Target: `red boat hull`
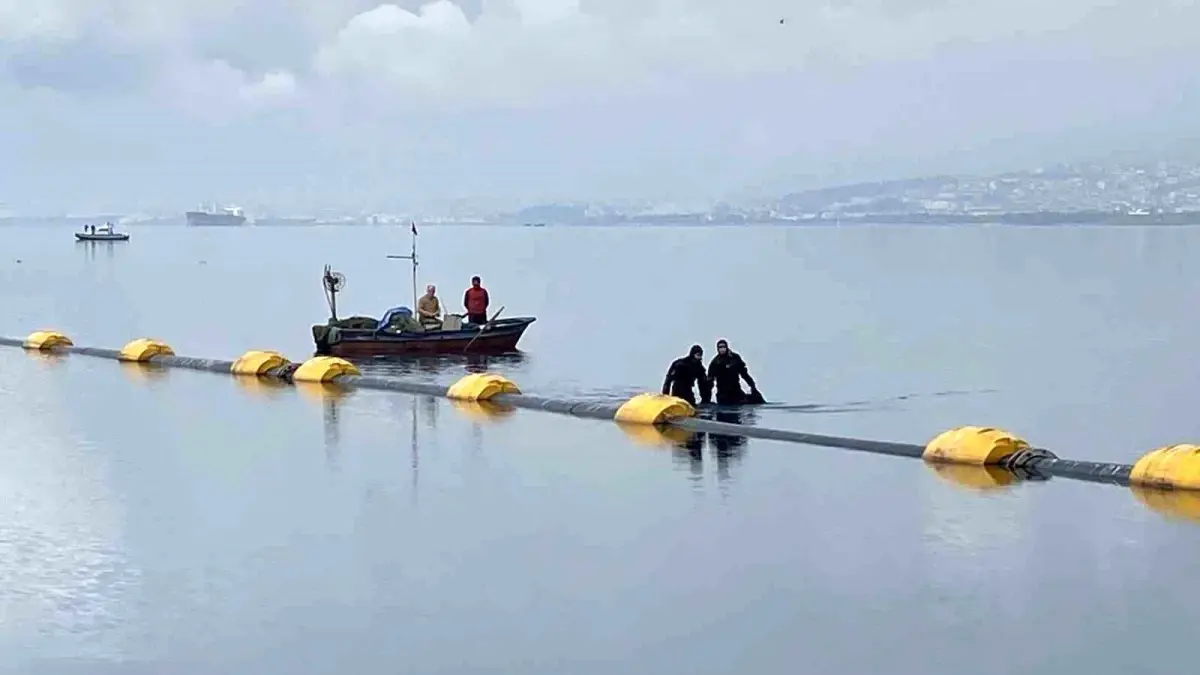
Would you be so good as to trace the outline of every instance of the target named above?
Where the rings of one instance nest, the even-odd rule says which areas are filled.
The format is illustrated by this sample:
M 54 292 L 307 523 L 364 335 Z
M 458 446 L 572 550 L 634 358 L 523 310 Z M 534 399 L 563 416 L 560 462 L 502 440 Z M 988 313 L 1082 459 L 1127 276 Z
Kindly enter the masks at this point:
M 331 340 L 320 334 L 325 326 L 314 326 L 314 338 L 318 353 L 350 359 L 380 357 L 444 355 L 498 355 L 517 351 L 517 344 L 534 318 L 506 319 L 485 331 L 471 330 L 406 334 L 391 334 L 368 330 L 344 330 L 336 337 Z

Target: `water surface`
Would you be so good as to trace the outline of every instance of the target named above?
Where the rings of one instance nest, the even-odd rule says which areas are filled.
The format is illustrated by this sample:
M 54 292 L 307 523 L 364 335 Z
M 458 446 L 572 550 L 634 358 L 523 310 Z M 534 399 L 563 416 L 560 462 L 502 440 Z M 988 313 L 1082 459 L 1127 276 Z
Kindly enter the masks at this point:
M 47 358 L 4 349 L 0 359 L 0 662 L 14 672 L 531 673 L 792 672 L 1179 673 L 1188 663 L 1185 634 L 1200 618 L 1191 584 L 1200 528 L 1147 510 L 1125 489 L 1055 480 L 982 493 L 952 484 L 919 462 L 768 442 L 709 439 L 696 450 L 639 444 L 616 425 L 520 410 L 499 420 L 481 419 L 442 401 L 370 391 L 338 397 L 306 389 L 250 389 L 228 377 L 179 371 L 160 373 L 82 357 Z M 521 358 L 488 362 L 534 394 L 613 398 L 659 386 L 667 363 L 693 343 L 729 338 L 772 400 L 823 406 L 809 412 L 764 410 L 750 423 L 918 443 L 946 428 L 970 423 L 1000 425 L 1071 458 L 1130 461 L 1151 448 L 1200 437 L 1187 393 L 1198 375 L 1189 351 L 1200 325 L 1189 310 L 1198 289 L 1185 264 L 1200 246 L 1200 230 L 1080 228 L 427 228 L 421 233 L 421 283 L 436 282 L 451 307 L 472 274 L 480 274 L 506 315 L 536 315 Z M 135 229 L 128 245 L 74 245 L 67 230 L 13 227 L 0 263 L 0 333 L 16 337 L 42 327 L 59 327 L 81 344 L 116 347 L 135 337 L 159 337 L 183 354 L 232 358 L 249 348 L 279 349 L 298 359 L 311 352 L 308 324 L 325 320 L 319 270 L 327 262 L 347 274 L 346 312 L 372 314 L 412 301 L 406 269 L 383 255 L 408 249 L 403 230 L 389 228 Z M 451 361 L 413 365 L 405 375 L 448 384 L 471 366 Z

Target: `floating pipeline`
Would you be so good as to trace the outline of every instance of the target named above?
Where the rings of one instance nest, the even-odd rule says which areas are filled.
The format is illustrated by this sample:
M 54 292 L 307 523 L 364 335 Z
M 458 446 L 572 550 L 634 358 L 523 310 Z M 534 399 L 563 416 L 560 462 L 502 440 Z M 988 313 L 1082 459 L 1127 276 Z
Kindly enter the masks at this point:
M 680 399 L 653 393 L 641 394 L 621 403 L 574 401 L 528 395 L 506 377 L 491 373 L 472 373 L 448 387 L 362 374 L 354 364 L 336 357 L 317 356 L 297 364 L 276 351 L 249 351 L 233 361 L 178 356 L 164 341 L 141 337 L 116 350 L 78 346 L 63 333 L 42 329 L 23 339 L 0 337 L 0 346 L 20 347 L 40 355 L 73 354 L 117 360 L 133 367 L 151 366 L 188 369 L 251 378 L 281 386 L 299 383 L 390 391 L 451 399 L 459 407 L 523 408 L 615 422 L 634 438 L 670 443 L 681 442 L 694 432 L 772 440 L 921 459 L 948 481 L 981 489 L 999 487 L 1021 480 L 1056 477 L 1132 487 L 1141 502 L 1167 512 L 1166 504 L 1188 504 L 1173 512 L 1200 515 L 1200 445 L 1173 445 L 1150 451 L 1133 464 L 1103 463 L 1063 459 L 1002 429 L 970 425 L 943 432 L 923 445 L 814 434 L 700 419 L 691 405 Z M 1164 491 L 1194 491 L 1192 500 L 1158 494 Z

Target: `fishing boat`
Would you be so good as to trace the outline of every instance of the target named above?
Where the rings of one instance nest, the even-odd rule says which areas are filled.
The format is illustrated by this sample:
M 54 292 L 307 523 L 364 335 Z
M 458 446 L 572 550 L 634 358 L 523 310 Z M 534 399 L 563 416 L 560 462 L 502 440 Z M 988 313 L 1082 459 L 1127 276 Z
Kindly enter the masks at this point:
M 119 233 L 114 231 L 112 224 L 106 222 L 105 224 L 88 228 L 86 225 L 84 232 L 76 232 L 75 236 L 78 241 L 127 241 L 130 237 L 129 233 Z
M 311 330 L 317 354 L 342 357 L 347 359 L 381 357 L 445 355 L 496 355 L 516 352 L 518 343 L 526 330 L 537 319 L 533 317 L 500 318 L 503 306 L 483 325 L 471 324 L 460 314 L 445 314 L 440 325 L 431 327 L 422 325 L 411 308 L 403 306 L 391 307 L 379 318 L 359 315 L 341 319 L 337 315 L 337 294 L 345 287 L 345 276 L 325 265 L 323 283 L 331 318 L 324 324 L 313 325 Z M 412 252 L 406 256 L 394 255 L 389 258 L 410 260 L 412 264 L 413 308 L 417 305 L 417 277 L 416 234 L 414 225 Z

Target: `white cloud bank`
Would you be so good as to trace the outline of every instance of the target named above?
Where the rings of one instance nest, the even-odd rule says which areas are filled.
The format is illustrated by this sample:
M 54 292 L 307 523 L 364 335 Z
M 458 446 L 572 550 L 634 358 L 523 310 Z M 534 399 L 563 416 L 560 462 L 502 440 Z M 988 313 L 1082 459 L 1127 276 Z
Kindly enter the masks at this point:
M 330 79 L 355 79 L 427 101 L 524 103 L 542 97 L 635 88 L 681 86 L 700 80 L 929 57 L 948 45 L 1043 37 L 1083 40 L 1099 52 L 1125 47 L 1130 39 L 1161 47 L 1171 40 L 1200 45 L 1200 26 L 1197 4 L 1156 0 L 1104 2 L 1024 0 L 888 0 L 838 1 L 768 0 L 650 0 L 583 3 L 579 0 L 485 0 L 482 13 L 472 22 L 451 0 L 436 0 L 414 11 L 386 4 L 357 15 L 321 47 L 316 59 L 317 73 Z
M 0 0 L 0 171 L 8 180 L 0 201 L 45 204 L 106 199 L 248 199 L 260 193 L 285 202 L 302 196 L 315 205 L 489 196 L 513 200 L 633 196 L 703 199 L 751 186 L 775 192 L 812 184 L 947 171 L 989 171 L 1162 146 L 1200 133 L 1200 2 L 1190 0 L 433 0 Z
M 189 108 L 204 100 L 254 107 L 289 102 L 309 90 L 317 101 L 353 92 L 393 106 L 430 108 L 497 104 L 537 105 L 540 101 L 651 89 L 682 88 L 713 79 L 802 71 L 934 56 L 949 45 L 1039 39 L 1069 43 L 1091 55 L 1116 55 L 1171 48 L 1200 52 L 1200 6 L 1183 0 L 622 0 L 485 0 L 470 13 L 450 0 L 435 0 L 420 6 L 320 0 L 259 0 L 254 4 L 231 0 L 0 0 L 0 54 L 83 40 L 117 52 L 143 54 L 152 61 L 152 85 Z

